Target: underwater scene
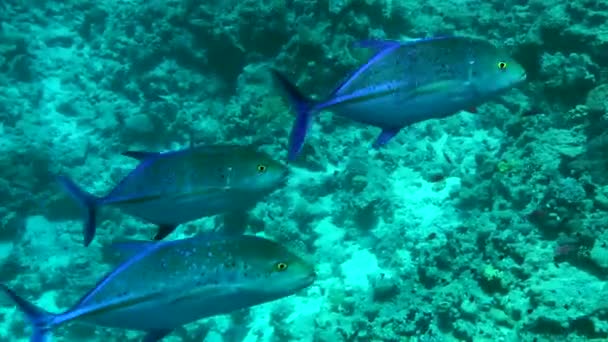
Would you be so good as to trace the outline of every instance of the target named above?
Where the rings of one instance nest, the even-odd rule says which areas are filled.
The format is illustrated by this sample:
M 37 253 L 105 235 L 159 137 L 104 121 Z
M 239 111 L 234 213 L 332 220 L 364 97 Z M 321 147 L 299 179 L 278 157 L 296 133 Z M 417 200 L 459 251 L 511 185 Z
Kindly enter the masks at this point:
M 0 342 L 92 341 L 295 342 L 608 341 L 608 2 L 601 0 L 316 0 L 53 0 L 1 0 L 0 13 Z

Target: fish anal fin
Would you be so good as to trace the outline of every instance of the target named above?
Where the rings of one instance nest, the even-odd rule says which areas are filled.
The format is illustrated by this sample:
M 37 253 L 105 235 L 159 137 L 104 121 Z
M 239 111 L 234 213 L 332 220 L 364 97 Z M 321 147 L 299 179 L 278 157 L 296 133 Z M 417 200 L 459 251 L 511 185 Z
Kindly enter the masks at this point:
M 160 224 L 162 225 L 158 225 L 158 230 L 156 234 L 153 238 L 154 241 L 158 241 L 162 240 L 170 234 L 177 228 L 177 224 Z
M 161 340 L 168 335 L 174 330 L 172 329 L 160 329 L 156 330 L 148 331 L 148 332 L 143 339 L 142 342 L 156 342 Z
M 400 128 L 384 128 L 373 144 L 373 148 L 376 149 L 381 147 L 387 143 L 399 132 Z
M 120 154 L 124 156 L 133 158 L 139 161 L 142 161 L 159 155 L 161 154 L 157 152 L 137 151 L 126 151 Z

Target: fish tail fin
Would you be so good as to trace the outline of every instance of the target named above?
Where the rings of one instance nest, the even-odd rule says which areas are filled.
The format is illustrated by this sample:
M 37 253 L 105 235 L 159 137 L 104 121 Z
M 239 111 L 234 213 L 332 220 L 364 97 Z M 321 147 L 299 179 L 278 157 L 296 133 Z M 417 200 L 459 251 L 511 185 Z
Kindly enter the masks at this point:
M 311 126 L 314 112 L 314 108 L 316 104 L 313 100 L 302 94 L 300 90 L 282 74 L 273 68 L 272 73 L 274 78 L 285 92 L 291 105 L 295 108 L 296 116 L 291 131 L 289 141 L 288 156 L 288 160 L 292 161 L 298 156 L 304 144 L 307 132 Z
M 24 313 L 27 319 L 32 326 L 33 332 L 29 342 L 50 342 L 52 338 L 51 330 L 56 324 L 54 321 L 57 315 L 49 312 L 29 302 L 18 295 L 4 284 L 0 284 L 0 288 L 17 306 L 20 311 Z
M 64 176 L 58 176 L 57 180 L 71 197 L 79 203 L 85 210 L 85 222 L 83 231 L 84 241 L 84 245 L 87 246 L 91 243 L 94 238 L 96 231 L 96 214 L 99 203 L 99 198 L 83 190 L 70 179 Z

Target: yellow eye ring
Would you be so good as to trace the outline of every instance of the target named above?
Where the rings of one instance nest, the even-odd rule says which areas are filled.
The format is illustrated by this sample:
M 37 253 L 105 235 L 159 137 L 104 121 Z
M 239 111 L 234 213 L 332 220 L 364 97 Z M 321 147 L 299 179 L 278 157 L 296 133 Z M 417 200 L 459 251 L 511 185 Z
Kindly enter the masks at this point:
M 497 65 L 500 70 L 505 70 L 507 67 L 507 63 L 505 62 L 500 61 L 502 62 L 498 62 Z
M 285 271 L 288 267 L 288 265 L 287 264 L 283 262 L 280 262 L 276 264 L 275 267 L 277 271 Z
M 264 173 L 267 169 L 266 165 L 260 164 L 258 164 L 257 167 L 257 171 L 260 173 Z

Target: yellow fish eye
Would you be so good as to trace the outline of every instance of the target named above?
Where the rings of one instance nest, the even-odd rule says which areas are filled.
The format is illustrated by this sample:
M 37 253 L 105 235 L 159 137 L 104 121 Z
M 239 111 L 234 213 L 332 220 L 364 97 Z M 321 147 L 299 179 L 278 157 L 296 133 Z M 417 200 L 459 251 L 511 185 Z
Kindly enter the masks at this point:
M 260 164 L 258 164 L 257 167 L 257 171 L 260 173 L 264 173 L 267 169 L 266 165 Z
M 275 269 L 280 272 L 285 271 L 288 267 L 287 263 L 282 262 L 278 262 L 275 266 Z
M 507 66 L 507 64 L 508 63 L 500 61 L 502 62 L 498 62 L 497 65 L 500 70 L 506 70 Z

